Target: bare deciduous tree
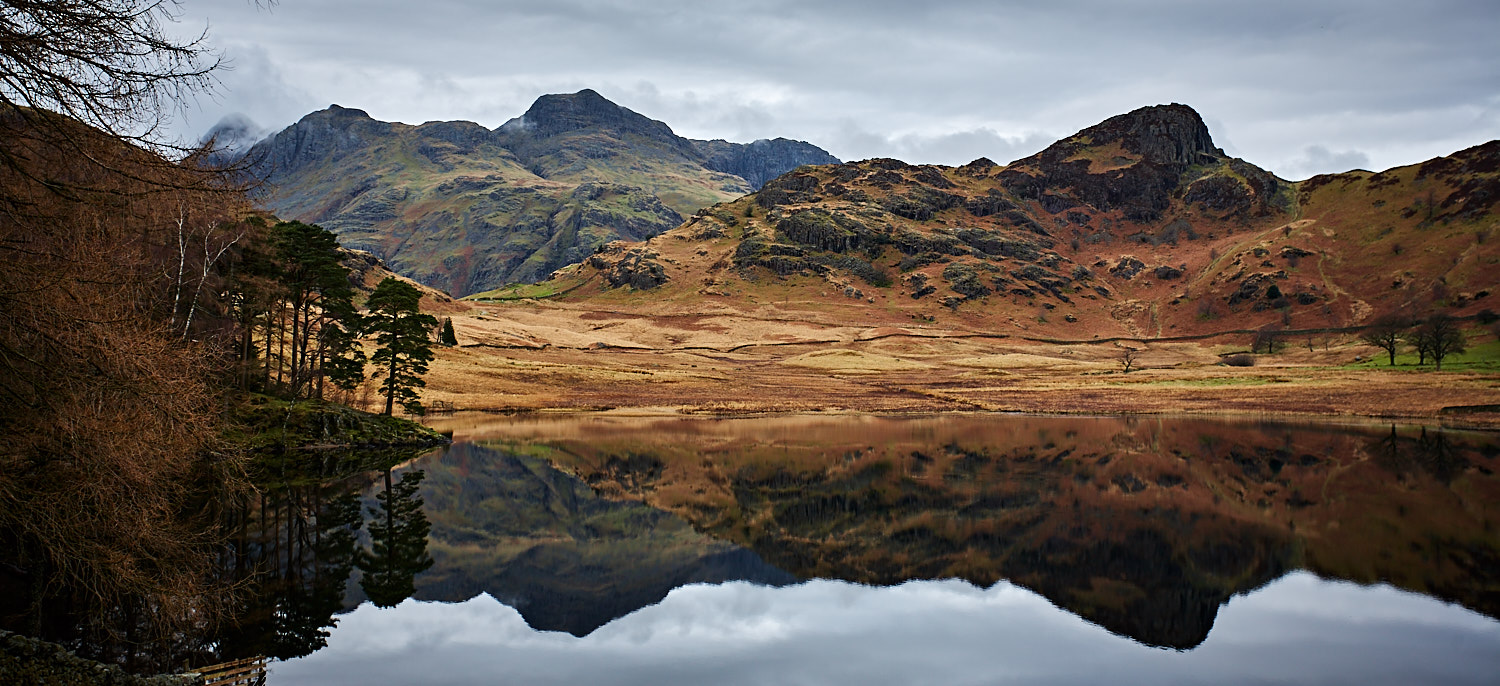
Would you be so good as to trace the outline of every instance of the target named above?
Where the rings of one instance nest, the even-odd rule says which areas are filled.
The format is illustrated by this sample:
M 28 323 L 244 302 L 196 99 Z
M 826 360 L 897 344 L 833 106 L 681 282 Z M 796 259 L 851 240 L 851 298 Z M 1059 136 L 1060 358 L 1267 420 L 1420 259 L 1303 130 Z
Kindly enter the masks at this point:
M 1443 359 L 1453 354 L 1465 352 L 1465 339 L 1456 321 L 1444 314 L 1438 313 L 1423 321 L 1411 335 L 1411 340 L 1423 358 L 1431 357 L 1437 370 L 1441 370 Z
M 0 4 L 0 102 L 13 110 L 22 108 L 59 114 L 117 137 L 150 147 L 163 145 L 162 127 L 177 104 L 211 87 L 221 58 L 209 49 L 202 33 L 190 40 L 177 40 L 165 28 L 178 19 L 178 3 L 174 0 L 3 0 Z
M 1378 318 L 1364 329 L 1359 338 L 1367 344 L 1383 349 L 1387 352 L 1390 366 L 1394 366 L 1396 354 L 1406 332 L 1413 325 L 1408 318 L 1394 314 L 1388 314 Z

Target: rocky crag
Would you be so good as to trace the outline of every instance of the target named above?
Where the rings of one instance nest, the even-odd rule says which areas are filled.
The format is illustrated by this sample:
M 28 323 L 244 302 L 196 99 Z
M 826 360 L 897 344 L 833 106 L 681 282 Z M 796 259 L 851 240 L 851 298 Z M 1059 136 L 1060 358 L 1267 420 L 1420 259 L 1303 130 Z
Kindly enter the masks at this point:
M 745 145 L 680 138 L 665 124 L 616 105 L 589 89 L 575 94 L 542 96 L 525 114 L 492 131 L 472 122 L 431 122 L 415 126 L 374 120 L 361 110 L 330 106 L 257 143 L 247 154 L 256 177 L 264 181 L 259 201 L 282 217 L 320 224 L 338 234 L 345 245 L 377 254 L 397 272 L 459 296 L 507 283 L 540 281 L 557 268 L 583 260 L 599 246 L 612 240 L 643 240 L 676 226 L 697 209 L 751 192 L 763 181 L 801 165 L 838 162 L 816 146 L 781 139 Z

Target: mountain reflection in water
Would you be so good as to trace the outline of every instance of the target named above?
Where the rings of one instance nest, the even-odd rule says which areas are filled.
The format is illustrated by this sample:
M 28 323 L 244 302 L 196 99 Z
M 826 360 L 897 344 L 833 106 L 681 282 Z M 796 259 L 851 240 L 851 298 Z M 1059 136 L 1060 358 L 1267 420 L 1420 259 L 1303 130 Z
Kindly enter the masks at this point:
M 1195 674 L 1187 665 L 1237 665 L 1273 681 L 1355 681 L 1356 673 L 1395 682 L 1440 678 L 1463 682 L 1500 664 L 1500 545 L 1495 528 L 1500 498 L 1495 434 L 1388 426 L 1167 419 L 988 416 L 909 418 L 807 416 L 725 420 L 591 417 L 452 423 L 456 445 L 409 465 L 426 473 L 419 495 L 432 526 L 427 548 L 435 564 L 415 577 L 415 599 L 387 611 L 361 605 L 334 630 L 329 649 L 279 667 L 277 681 L 350 660 L 350 646 L 420 644 L 445 661 L 428 662 L 426 682 L 481 683 L 460 673 L 528 646 L 556 652 L 559 663 L 517 682 L 625 681 L 604 656 L 641 667 L 640 682 L 697 683 L 764 659 L 791 665 L 816 658 L 815 646 L 794 639 L 812 621 L 823 639 L 877 630 L 912 631 L 896 653 L 929 656 L 981 649 L 949 635 L 963 625 L 1037 649 L 991 665 L 976 677 L 1068 682 L 1090 663 L 1096 675 L 1115 674 L 1108 655 L 1138 661 L 1160 681 Z M 874 644 L 862 661 L 813 684 L 901 673 Z M 776 608 L 802 603 L 863 608 L 851 614 L 781 616 Z M 618 642 L 637 645 L 692 643 L 683 653 L 619 654 Z M 923 597 L 920 615 L 902 619 L 904 603 Z M 576 644 L 532 629 L 568 632 L 588 639 Z M 890 589 L 819 581 L 775 590 L 798 579 L 840 580 Z M 530 628 L 518 627 L 492 598 L 513 608 Z M 659 620 L 685 614 L 700 618 L 684 625 Z M 917 681 L 965 681 L 959 673 Z M 1257 654 L 1269 673 L 1248 669 Z M 1086 650 L 1088 659 L 1052 654 Z M 755 583 L 687 587 L 736 580 Z
M 484 596 L 459 604 L 407 602 L 390 610 L 366 605 L 343 617 L 327 648 L 304 659 L 271 665 L 271 683 L 279 686 L 547 684 L 689 685 L 840 684 L 907 686 L 914 684 L 1078 684 L 1249 683 L 1386 684 L 1490 684 L 1500 664 L 1500 628 L 1492 620 L 1428 598 L 1391 589 L 1325 581 L 1298 571 L 1226 606 L 1210 640 L 1190 652 L 1165 651 L 1122 639 L 1056 608 L 1040 597 L 1004 582 L 983 590 L 958 580 L 909 582 L 895 587 L 873 587 L 823 580 L 774 589 L 742 583 L 677 588 L 662 602 L 615 621 L 585 638 L 530 630 L 514 610 Z

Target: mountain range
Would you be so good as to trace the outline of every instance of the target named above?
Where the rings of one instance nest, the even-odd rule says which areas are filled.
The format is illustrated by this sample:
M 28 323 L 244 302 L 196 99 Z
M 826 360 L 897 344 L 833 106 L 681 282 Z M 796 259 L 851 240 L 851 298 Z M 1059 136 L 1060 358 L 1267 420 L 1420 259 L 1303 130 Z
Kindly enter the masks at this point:
M 493 130 L 462 120 L 413 125 L 377 121 L 361 110 L 330 106 L 249 147 L 246 160 L 260 187 L 258 201 L 283 218 L 316 223 L 338 234 L 344 246 L 370 251 L 402 274 L 459 296 L 513 282 L 535 282 L 562 266 L 579 262 L 608 241 L 647 239 L 682 223 L 684 216 L 715 203 L 740 197 L 781 174 L 804 164 L 832 164 L 839 160 L 811 144 L 778 138 L 745 144 L 690 140 L 676 135 L 668 126 L 610 102 L 591 89 L 572 94 L 542 96 L 522 115 Z M 221 132 L 227 138 L 243 138 L 242 125 Z
M 1494 239 L 1500 188 L 1500 142 L 1494 141 L 1423 163 L 1374 173 L 1360 170 L 1289 182 L 1217 148 L 1197 111 L 1175 104 L 1142 108 L 1104 121 L 1005 166 L 983 158 L 962 166 L 912 165 L 891 158 L 799 168 L 769 182 L 753 195 L 707 208 L 649 243 L 613 243 L 557 276 L 538 293 L 566 292 L 568 300 L 598 298 L 611 291 L 652 290 L 651 299 L 636 299 L 636 309 L 657 313 L 775 302 L 779 308 L 838 312 L 838 320 L 882 327 L 940 318 L 953 326 L 1059 340 L 1189 336 L 1246 327 L 1327 328 L 1357 325 L 1385 312 L 1473 314 L 1494 306 L 1491 296 L 1500 286 L 1500 247 Z

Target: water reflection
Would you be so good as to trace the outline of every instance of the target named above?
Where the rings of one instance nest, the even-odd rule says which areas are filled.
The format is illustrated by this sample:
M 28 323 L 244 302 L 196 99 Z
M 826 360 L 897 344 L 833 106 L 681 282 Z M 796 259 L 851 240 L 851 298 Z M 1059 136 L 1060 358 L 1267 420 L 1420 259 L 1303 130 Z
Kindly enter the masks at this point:
M 1115 632 L 1148 644 L 1183 649 L 1201 644 L 1225 602 L 1296 569 L 1367 583 L 1385 581 L 1500 617 L 1500 544 L 1495 533 L 1500 484 L 1492 469 L 1498 448 L 1494 434 L 1348 424 L 1323 425 L 1190 419 L 960 416 L 908 419 L 873 417 L 783 417 L 735 420 L 627 419 L 595 416 L 454 426 L 458 437 L 528 450 L 546 449 L 551 460 L 582 476 L 601 493 L 670 510 L 716 538 L 741 544 L 797 578 L 831 578 L 885 586 L 915 579 L 960 578 L 983 588 L 1004 579 L 1036 591 L 1061 607 Z
M 771 586 L 794 582 L 792 575 L 768 565 L 747 549 L 700 534 L 676 515 L 640 504 L 605 499 L 580 480 L 553 467 L 543 455 L 551 451 L 534 446 L 499 449 L 468 443 L 460 443 L 419 463 L 429 478 L 420 491 L 433 526 L 429 546 L 435 565 L 416 579 L 416 599 L 458 602 L 486 593 L 518 609 L 532 628 L 585 635 L 619 616 L 661 600 L 672 589 L 690 583 L 747 580 Z
M 419 452 L 383 452 L 379 454 L 290 454 L 264 457 L 257 464 L 257 495 L 244 498 L 225 525 L 232 534 L 222 564 L 226 577 L 240 589 L 232 620 L 215 630 L 213 658 L 197 660 L 199 664 L 259 655 L 282 659 L 304 656 L 324 647 L 336 615 L 350 608 L 350 576 L 359 579 L 359 588 L 380 607 L 391 607 L 412 595 L 414 576 L 432 563 L 426 552 L 428 525 L 417 490 L 423 472 L 409 469 L 394 486 L 390 469 L 372 473 L 363 471 L 373 464 L 393 464 L 417 457 Z M 373 489 L 374 507 L 358 496 L 365 489 Z
M 344 617 L 328 648 L 306 659 L 273 665 L 271 682 L 279 685 L 396 683 L 449 684 L 814 684 L 1158 684 L 1163 683 L 1488 684 L 1500 665 L 1500 625 L 1473 613 L 1385 586 L 1367 587 L 1324 581 L 1304 572 L 1292 574 L 1228 605 L 1208 641 L 1191 652 L 1162 651 L 1120 639 L 1052 606 L 1044 598 L 1003 582 L 984 590 L 953 579 L 874 588 L 827 580 L 774 589 L 739 583 L 677 588 L 662 602 L 614 622 L 585 638 L 530 630 L 515 611 L 484 596 L 459 604 L 409 602 L 385 611 L 367 605 Z
M 279 668 L 276 680 L 349 681 L 489 684 L 500 673 L 522 683 L 763 683 L 796 675 L 806 683 L 992 682 L 1197 681 L 1224 669 L 1225 681 L 1341 682 L 1480 681 L 1500 664 L 1500 550 L 1496 435 L 1412 427 L 1175 419 L 961 416 L 924 418 L 808 417 L 720 420 L 591 416 L 454 424 L 456 444 L 389 473 L 364 477 L 365 528 L 345 517 L 349 503 L 315 492 L 271 521 L 302 522 L 260 546 L 273 561 L 311 539 L 312 558 L 275 567 L 298 582 L 281 589 L 276 612 L 297 617 L 296 601 L 317 608 L 296 630 L 270 632 L 312 651 L 336 620 L 329 649 Z M 332 595 L 329 580 L 353 563 L 366 581 Z M 377 646 L 384 652 L 373 672 L 355 667 Z M 357 533 L 367 551 L 348 554 L 348 540 Z M 336 596 L 349 614 L 327 618 Z
M 433 559 L 428 555 L 427 548 L 430 525 L 422 509 L 423 500 L 415 495 L 425 473 L 420 470 L 409 471 L 403 474 L 399 482 L 393 486 L 391 469 L 386 469 L 383 476 L 384 488 L 375 496 L 379 507 L 368 510 L 372 520 L 368 528 L 371 540 L 370 551 L 362 551 L 358 558 L 358 566 L 361 572 L 360 587 L 371 602 L 378 607 L 392 607 L 415 593 L 415 576 L 433 566 Z

